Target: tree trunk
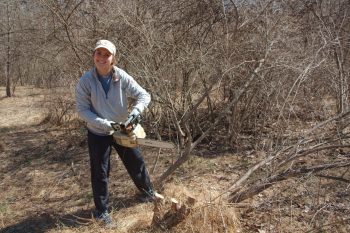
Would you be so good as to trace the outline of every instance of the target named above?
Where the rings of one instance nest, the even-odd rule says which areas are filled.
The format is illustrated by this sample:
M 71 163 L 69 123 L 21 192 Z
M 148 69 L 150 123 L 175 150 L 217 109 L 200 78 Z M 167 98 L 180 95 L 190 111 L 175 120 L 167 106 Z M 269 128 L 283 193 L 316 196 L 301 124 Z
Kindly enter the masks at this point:
M 6 71 L 6 93 L 7 97 L 11 97 L 12 96 L 11 91 L 11 86 L 10 69 L 10 17 L 9 10 L 9 6 L 7 3 L 7 54 Z

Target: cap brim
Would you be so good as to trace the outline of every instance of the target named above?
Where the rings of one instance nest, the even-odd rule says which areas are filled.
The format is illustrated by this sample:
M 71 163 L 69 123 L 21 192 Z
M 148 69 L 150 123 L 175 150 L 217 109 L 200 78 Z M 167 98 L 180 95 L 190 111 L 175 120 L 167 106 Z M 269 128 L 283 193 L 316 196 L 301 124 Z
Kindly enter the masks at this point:
M 94 51 L 100 48 L 104 48 L 105 49 L 110 53 L 113 55 L 113 51 L 111 51 L 111 49 L 105 46 L 101 45 L 96 47 L 95 47 Z

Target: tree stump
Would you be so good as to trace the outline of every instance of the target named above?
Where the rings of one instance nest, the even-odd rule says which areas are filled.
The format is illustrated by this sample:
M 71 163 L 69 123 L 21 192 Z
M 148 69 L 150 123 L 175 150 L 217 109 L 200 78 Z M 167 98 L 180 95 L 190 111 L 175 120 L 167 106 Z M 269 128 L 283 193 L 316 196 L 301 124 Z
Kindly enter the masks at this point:
M 171 198 L 170 201 L 171 202 L 170 209 L 164 214 L 161 213 L 163 208 L 163 212 L 166 207 L 164 204 L 164 198 L 154 202 L 154 214 L 152 224 L 163 229 L 170 229 L 175 226 L 184 221 L 186 218 L 191 212 L 191 210 L 194 205 L 196 201 L 196 199 L 192 197 L 188 197 L 186 203 L 185 203 L 181 205 L 180 204 L 175 198 Z

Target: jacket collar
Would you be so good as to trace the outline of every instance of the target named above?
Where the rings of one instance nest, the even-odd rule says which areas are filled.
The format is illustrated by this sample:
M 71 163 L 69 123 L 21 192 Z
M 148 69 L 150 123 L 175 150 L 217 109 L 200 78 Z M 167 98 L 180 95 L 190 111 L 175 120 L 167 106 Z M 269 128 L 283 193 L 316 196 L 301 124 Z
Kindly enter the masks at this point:
M 113 66 L 112 69 L 112 80 L 116 82 L 120 80 L 120 76 L 118 75 L 119 73 L 116 66 Z M 95 66 L 93 69 L 93 76 L 94 78 L 98 78 L 97 70 Z

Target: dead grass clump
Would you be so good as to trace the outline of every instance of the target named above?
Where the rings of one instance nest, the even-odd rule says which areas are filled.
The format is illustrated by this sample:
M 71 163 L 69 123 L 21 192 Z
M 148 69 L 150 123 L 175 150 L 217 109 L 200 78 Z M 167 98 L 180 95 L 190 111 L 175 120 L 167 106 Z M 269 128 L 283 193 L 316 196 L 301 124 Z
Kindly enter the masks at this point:
M 42 103 L 43 96 L 44 91 L 42 89 L 31 87 L 18 87 L 16 91 L 16 96 L 14 97 L 2 99 L 0 105 L 0 116 L 1 114 L 0 124 L 1 128 L 24 127 L 22 126 L 28 127 L 28 125 L 38 122 L 43 118 L 46 113 L 46 109 Z
M 152 218 L 152 209 L 151 205 L 146 204 L 148 205 L 138 205 L 134 206 L 131 208 L 125 208 L 117 211 L 113 213 L 113 217 L 116 221 L 118 226 L 117 228 L 117 232 L 146 232 L 147 227 L 150 225 Z
M 6 145 L 2 142 L 0 140 L 0 153 L 5 151 L 6 147 Z
M 176 232 L 240 232 L 239 222 L 236 215 L 234 208 L 230 207 L 226 204 L 222 203 L 209 203 L 203 204 L 198 206 L 194 208 L 192 213 L 189 219 L 185 222 L 183 226 L 176 230 Z
M 189 191 L 185 187 L 173 184 L 169 184 L 164 188 L 164 193 L 165 200 L 161 210 L 164 216 L 158 227 L 173 232 L 240 232 L 240 225 L 234 208 L 232 207 L 224 200 L 211 201 L 211 197 L 214 196 L 209 187 L 202 187 L 203 190 L 193 190 Z M 179 223 L 171 229 L 168 229 L 165 223 L 170 221 L 166 219 L 171 211 L 171 197 L 177 200 L 179 204 L 179 212 L 184 204 L 188 209 L 188 215 Z M 196 203 L 192 206 L 188 204 L 188 199 L 194 198 Z

